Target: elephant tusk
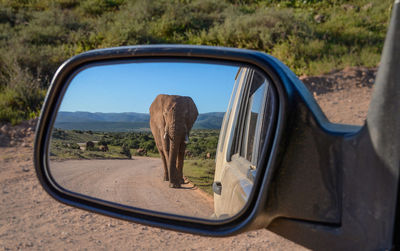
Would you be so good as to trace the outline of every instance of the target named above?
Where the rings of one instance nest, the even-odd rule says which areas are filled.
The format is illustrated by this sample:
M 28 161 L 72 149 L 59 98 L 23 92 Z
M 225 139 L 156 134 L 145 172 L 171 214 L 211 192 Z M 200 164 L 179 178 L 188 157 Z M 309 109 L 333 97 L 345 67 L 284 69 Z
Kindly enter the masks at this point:
M 189 139 L 188 134 L 187 136 L 186 134 L 184 143 L 187 144 L 190 142 Z
M 164 132 L 165 132 L 163 138 L 166 139 L 167 139 L 168 131 L 169 127 L 168 129 L 168 125 L 165 125 Z

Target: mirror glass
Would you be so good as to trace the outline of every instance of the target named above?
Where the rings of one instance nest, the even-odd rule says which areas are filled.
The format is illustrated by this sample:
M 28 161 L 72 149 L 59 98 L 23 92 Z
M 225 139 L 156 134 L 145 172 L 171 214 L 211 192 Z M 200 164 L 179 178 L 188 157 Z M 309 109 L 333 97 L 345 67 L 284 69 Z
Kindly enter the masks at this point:
M 48 156 L 50 173 L 56 183 L 65 189 L 79 194 L 136 208 L 206 219 L 220 219 L 234 216 L 244 207 L 251 193 L 261 150 L 271 123 L 275 98 L 268 78 L 256 69 L 242 65 L 211 62 L 153 60 L 95 64 L 82 69 L 72 76 L 60 103 L 52 131 Z

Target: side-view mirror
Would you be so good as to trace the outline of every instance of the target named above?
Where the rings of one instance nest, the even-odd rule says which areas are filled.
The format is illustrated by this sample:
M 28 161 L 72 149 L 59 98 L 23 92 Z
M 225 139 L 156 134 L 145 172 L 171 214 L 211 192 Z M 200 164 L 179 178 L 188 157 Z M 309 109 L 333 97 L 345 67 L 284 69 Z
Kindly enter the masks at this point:
M 277 60 L 260 53 L 234 49 L 191 46 L 139 46 L 92 51 L 77 56 L 66 62 L 55 76 L 43 109 L 36 149 L 41 152 L 37 165 L 39 176 L 48 192 L 61 201 L 83 207 L 91 206 L 91 210 L 106 213 L 118 209 L 124 217 L 141 222 L 146 218 L 158 220 L 152 224 L 174 228 L 180 223 L 182 230 L 224 235 L 239 230 L 228 227 L 238 222 L 251 220 L 247 215 L 254 214 L 257 207 L 254 203 L 265 185 L 263 179 L 278 136 L 278 124 L 282 115 L 286 97 L 279 76 L 263 58 L 267 59 L 276 64 Z
M 399 35 L 398 1 L 396 1 L 389 35 L 377 80 L 377 85 L 365 126 L 360 127 L 330 123 L 304 85 L 283 63 L 271 56 L 255 51 L 216 47 L 167 45 L 122 47 L 90 51 L 73 57 L 62 65 L 55 75 L 44 104 L 36 133 L 35 150 L 35 166 L 39 180 L 47 192 L 60 202 L 94 212 L 138 223 L 180 231 L 211 236 L 226 236 L 253 229 L 266 228 L 312 249 L 392 249 L 399 241 L 398 191 L 400 162 L 400 119 L 397 115 L 400 99 L 391 93 L 399 93 L 400 76 L 396 68 L 400 60 Z
M 252 194 L 258 168 L 263 160 L 261 154 L 264 142 L 270 150 L 275 128 L 277 111 L 277 98 L 276 89 L 267 75 L 255 66 L 239 62 L 227 62 L 207 59 L 181 58 L 166 57 L 154 59 L 137 59 L 133 58 L 89 63 L 78 69 L 68 78 L 53 114 L 52 129 L 49 133 L 47 169 L 48 175 L 61 190 L 86 198 L 101 199 L 105 203 L 117 203 L 129 210 L 149 211 L 215 220 L 227 219 L 234 216 L 244 209 Z

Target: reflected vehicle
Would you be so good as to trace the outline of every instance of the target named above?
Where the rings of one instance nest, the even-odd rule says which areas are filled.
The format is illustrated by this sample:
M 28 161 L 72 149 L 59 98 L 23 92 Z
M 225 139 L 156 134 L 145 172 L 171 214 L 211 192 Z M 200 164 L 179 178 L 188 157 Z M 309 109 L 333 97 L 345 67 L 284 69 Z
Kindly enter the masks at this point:
M 267 132 L 272 126 L 274 91 L 266 77 L 254 68 L 238 64 L 223 64 L 189 61 L 185 62 L 144 60 L 140 62 L 120 62 L 109 64 L 95 64 L 81 69 L 74 74 L 65 88 L 63 97 L 60 101 L 52 132 L 49 156 L 49 171 L 55 182 L 63 189 L 73 193 L 138 209 L 217 220 L 232 217 L 244 208 L 251 195 L 259 157 Z
M 253 69 L 245 67 L 240 68 L 236 77 L 236 81 L 227 110 L 225 114 L 219 138 L 219 144 L 217 149 L 216 168 L 213 186 L 214 196 L 215 217 L 229 217 L 234 215 L 242 209 L 248 200 L 250 196 L 255 178 L 258 165 L 261 159 L 260 157 L 265 141 L 269 142 L 275 122 L 274 119 L 276 106 L 275 104 L 276 94 L 269 80 Z

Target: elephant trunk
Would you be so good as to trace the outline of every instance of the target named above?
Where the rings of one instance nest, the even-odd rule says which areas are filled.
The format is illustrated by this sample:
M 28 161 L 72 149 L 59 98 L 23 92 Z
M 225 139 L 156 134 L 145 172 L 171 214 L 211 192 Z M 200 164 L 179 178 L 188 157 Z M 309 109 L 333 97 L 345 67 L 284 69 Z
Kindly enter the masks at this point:
M 179 150 L 180 152 L 181 144 L 184 142 L 186 133 L 184 122 L 178 114 L 174 113 L 170 115 L 172 115 L 172 123 L 166 126 L 166 134 L 169 139 L 169 149 L 168 166 L 170 178 L 170 187 L 179 188 L 181 183 L 181 178 L 179 174 L 177 161 Z
M 169 132 L 170 127 L 169 129 L 168 125 L 166 125 L 164 131 L 163 139 L 165 140 L 170 137 L 172 140 L 175 136 L 175 133 L 173 132 Z M 190 143 L 189 137 L 189 133 L 185 125 L 184 129 L 185 133 L 185 138 L 184 143 L 186 144 Z M 175 130 L 174 128 L 173 130 Z
M 171 140 L 170 143 L 169 156 L 168 160 L 169 160 L 168 166 L 169 168 L 169 172 L 170 178 L 169 176 L 170 183 L 170 187 L 174 187 L 175 188 L 180 187 L 180 184 L 178 174 L 177 161 L 177 157 L 179 149 L 179 147 L 175 142 Z
M 170 141 L 169 150 L 169 154 L 168 163 L 170 179 L 170 187 L 172 187 L 176 188 L 180 187 L 182 177 L 180 177 L 180 173 L 178 169 L 178 160 L 177 162 L 179 151 L 181 150 L 181 146 L 183 143 L 185 139 L 185 135 L 183 134 L 178 134 L 180 135 L 175 134 Z

